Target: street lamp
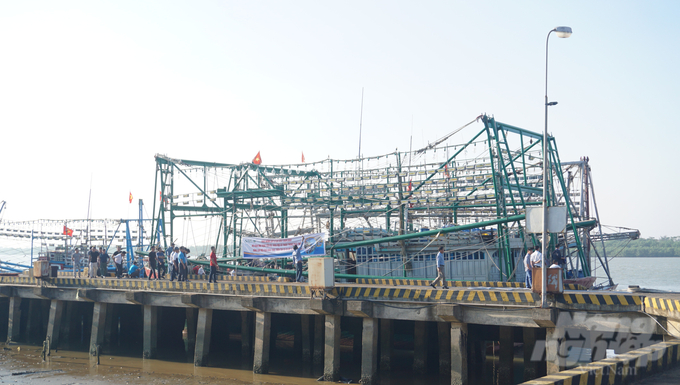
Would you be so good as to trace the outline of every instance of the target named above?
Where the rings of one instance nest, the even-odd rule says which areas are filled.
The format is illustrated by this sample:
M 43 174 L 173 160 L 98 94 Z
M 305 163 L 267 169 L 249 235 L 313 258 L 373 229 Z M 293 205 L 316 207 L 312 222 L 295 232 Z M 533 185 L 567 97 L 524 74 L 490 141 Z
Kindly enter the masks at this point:
M 548 176 L 550 168 L 549 164 L 548 145 L 548 107 L 557 104 L 557 102 L 548 102 L 547 90 L 548 88 L 548 45 L 550 34 L 554 31 L 559 38 L 568 38 L 572 33 L 572 28 L 565 26 L 560 26 L 549 31 L 546 40 L 546 65 L 545 100 L 545 126 L 543 134 L 543 196 L 542 209 L 543 220 L 541 246 L 542 257 L 541 264 L 542 277 L 541 298 L 542 308 L 547 308 L 547 299 L 546 295 L 547 283 L 547 271 L 546 256 L 548 236 L 547 228 L 548 206 L 547 202 L 548 192 Z

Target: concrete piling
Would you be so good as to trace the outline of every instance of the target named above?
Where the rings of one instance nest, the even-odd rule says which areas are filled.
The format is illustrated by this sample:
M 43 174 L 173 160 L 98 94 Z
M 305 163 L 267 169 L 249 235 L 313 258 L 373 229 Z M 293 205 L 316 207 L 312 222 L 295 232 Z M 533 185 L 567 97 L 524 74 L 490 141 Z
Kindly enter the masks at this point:
M 336 382 L 339 379 L 340 357 L 341 316 L 337 315 L 325 315 L 325 337 L 324 360 L 324 381 Z
M 152 359 L 156 357 L 157 350 L 158 330 L 158 308 L 155 306 L 143 305 L 143 357 L 146 359 Z
M 451 323 L 450 337 L 451 359 L 451 385 L 468 385 L 468 351 L 467 347 L 468 343 L 468 325 L 463 323 Z
M 196 337 L 196 343 L 194 361 L 194 366 L 207 366 L 208 361 L 211 336 L 212 323 L 213 309 L 200 308 L 198 312 L 197 332 Z
M 525 327 L 523 330 L 523 353 L 524 373 L 523 377 L 524 381 L 529 381 L 534 379 L 538 377 L 538 361 L 532 358 L 536 347 L 536 328 L 531 328 Z
M 514 381 L 513 353 L 514 343 L 514 329 L 509 326 L 500 326 L 499 334 L 500 336 L 500 348 L 498 376 L 499 378 L 498 385 L 512 385 Z
M 392 319 L 380 319 L 380 337 L 379 341 L 380 345 L 380 370 L 385 371 L 391 371 L 392 342 L 393 335 L 392 324 Z
M 416 321 L 414 325 L 414 347 L 413 370 L 415 374 L 425 374 L 427 371 L 428 340 L 428 322 Z
M 16 342 L 20 340 L 21 324 L 21 305 L 22 299 L 19 297 L 10 297 L 9 310 L 8 331 L 7 336 L 8 342 L 12 341 Z
M 271 313 L 267 312 L 256 312 L 255 319 L 255 344 L 254 349 L 253 372 L 257 374 L 264 374 L 268 373 L 269 367 L 270 338 L 271 328 Z
M 248 311 L 240 312 L 241 318 L 241 353 L 242 357 L 251 357 L 253 350 L 252 342 L 253 338 L 253 323 L 252 312 Z
M 361 342 L 362 346 L 361 363 L 361 378 L 360 383 L 366 385 L 375 384 L 378 367 L 378 336 L 379 332 L 378 323 L 378 319 L 372 318 L 363 318 L 362 331 L 362 337 Z
M 324 354 L 325 332 L 325 321 L 323 315 L 314 315 L 314 334 L 313 359 L 313 366 L 321 366 L 324 361 Z
M 64 302 L 59 300 L 54 299 L 50 301 L 49 321 L 48 319 L 47 335 L 46 337 L 50 340 L 50 344 L 52 348 L 56 348 L 59 344 L 60 340 L 60 335 L 62 319 L 62 315 L 64 306 Z
M 96 356 L 98 352 L 98 347 L 103 344 L 104 336 L 104 331 L 108 304 L 100 302 L 95 302 L 93 311 L 91 332 L 90 341 L 90 353 L 92 356 Z
M 310 315 L 301 315 L 301 327 L 302 361 L 304 363 L 311 363 L 311 340 L 310 319 Z

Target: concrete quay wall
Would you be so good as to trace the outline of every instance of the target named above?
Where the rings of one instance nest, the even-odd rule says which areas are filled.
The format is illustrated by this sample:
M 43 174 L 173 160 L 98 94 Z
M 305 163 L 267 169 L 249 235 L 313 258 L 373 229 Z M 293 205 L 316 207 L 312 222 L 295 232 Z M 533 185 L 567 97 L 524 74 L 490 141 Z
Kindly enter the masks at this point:
M 664 330 L 646 315 L 639 313 L 642 299 L 633 295 L 595 296 L 570 295 L 552 298 L 553 307 L 546 309 L 536 308 L 536 298 L 528 291 L 501 291 L 466 288 L 450 291 L 351 285 L 341 285 L 319 297 L 305 285 L 278 283 L 176 283 L 135 280 L 79 280 L 60 278 L 41 283 L 29 279 L 0 283 L 0 339 L 38 343 L 49 337 L 51 346 L 63 348 L 74 343 L 74 335 L 86 336 L 88 349 L 94 356 L 116 342 L 115 329 L 125 323 L 125 330 L 139 330 L 131 339 L 140 343 L 140 355 L 145 358 L 155 358 L 163 342 L 160 335 L 178 339 L 185 324 L 195 365 L 207 366 L 211 351 L 217 349 L 215 334 L 226 332 L 212 325 L 226 325 L 231 332 L 240 334 L 242 356 L 252 357 L 253 372 L 268 373 L 270 353 L 276 340 L 277 330 L 286 325 L 294 329 L 295 354 L 300 354 L 300 362 L 311 362 L 321 366 L 326 380 L 337 381 L 341 367 L 340 347 L 341 331 L 353 334 L 353 349 L 361 359 L 361 382 L 378 383 L 381 370 L 391 370 L 395 347 L 394 338 L 395 330 L 407 330 L 413 341 L 410 351 L 413 371 L 418 374 L 434 368 L 452 384 L 472 384 L 481 373 L 489 344 L 499 348 L 498 384 L 512 384 L 515 377 L 513 366 L 516 344 L 522 344 L 524 380 L 532 380 L 542 375 L 558 373 L 567 366 L 564 350 L 577 341 L 583 346 L 595 347 L 595 356 L 604 354 L 602 342 L 622 353 L 654 344 Z M 589 312 L 595 308 L 601 309 L 599 313 Z

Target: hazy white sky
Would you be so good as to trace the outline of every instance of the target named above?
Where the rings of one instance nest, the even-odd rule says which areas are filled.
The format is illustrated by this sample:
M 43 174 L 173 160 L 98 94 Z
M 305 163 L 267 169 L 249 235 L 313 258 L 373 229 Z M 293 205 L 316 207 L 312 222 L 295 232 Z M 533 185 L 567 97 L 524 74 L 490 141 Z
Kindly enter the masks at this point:
M 537 1 L 109 1 L 4 1 L 0 3 L 0 124 L 2 128 L 0 199 L 8 202 L 2 217 L 10 220 L 86 218 L 91 185 L 93 218 L 136 218 L 137 205 L 128 203 L 128 192 L 150 203 L 153 197 L 156 152 L 177 158 L 234 163 L 250 161 L 260 150 L 264 164 L 297 163 L 303 150 L 307 161 L 351 158 L 357 155 L 361 88 L 365 88 L 362 152 L 371 156 L 408 148 L 413 123 L 414 148 L 435 140 L 485 112 L 502 122 L 541 133 L 544 121 L 545 41 L 548 31 L 558 25 L 570 25 L 575 33 L 568 39 L 550 38 L 549 98 L 560 102 L 550 110 L 550 127 L 564 162 L 590 156 L 602 223 L 641 229 L 643 237 L 679 236 L 680 192 L 676 163 L 680 133 L 672 126 L 679 103 L 680 34 L 676 31 L 680 2 L 588 1 L 553 2 Z

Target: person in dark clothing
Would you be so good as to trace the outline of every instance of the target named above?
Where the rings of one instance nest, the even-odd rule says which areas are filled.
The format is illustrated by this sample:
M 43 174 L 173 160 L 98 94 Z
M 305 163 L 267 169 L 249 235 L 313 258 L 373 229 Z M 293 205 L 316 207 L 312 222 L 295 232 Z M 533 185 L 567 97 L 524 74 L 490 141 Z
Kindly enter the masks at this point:
M 108 264 L 109 256 L 106 251 L 107 250 L 102 247 L 100 249 L 99 261 L 99 265 L 101 273 L 101 277 L 105 277 L 108 276 Z
M 99 252 L 97 251 L 95 246 L 92 246 L 88 254 L 89 258 L 90 264 L 88 272 L 88 277 L 91 278 L 96 278 L 97 276 L 97 272 L 99 268 L 98 262 Z
M 148 279 L 149 280 L 151 280 L 152 275 L 156 280 L 158 280 L 157 267 L 157 255 L 155 251 L 155 246 L 151 246 L 151 248 L 148 257 L 150 271 Z
M 160 245 L 156 247 L 156 252 L 158 268 L 158 274 L 160 279 L 163 279 L 167 271 L 166 262 L 166 257 L 164 252 Z

